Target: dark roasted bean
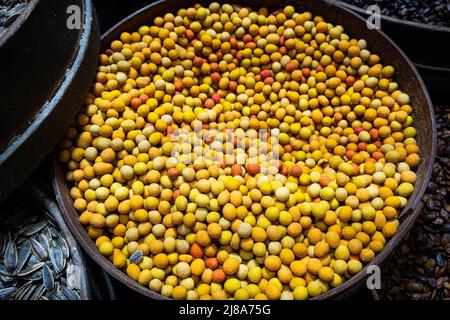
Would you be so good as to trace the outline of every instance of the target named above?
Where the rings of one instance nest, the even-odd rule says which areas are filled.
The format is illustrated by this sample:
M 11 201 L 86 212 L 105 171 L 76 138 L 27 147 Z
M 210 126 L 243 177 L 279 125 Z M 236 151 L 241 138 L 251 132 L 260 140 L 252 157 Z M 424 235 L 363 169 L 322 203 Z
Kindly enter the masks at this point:
M 394 1 L 388 0 L 380 0 L 376 1 L 372 0 L 340 0 L 365 9 L 370 5 L 376 4 L 380 7 L 382 15 L 387 15 L 401 19 L 424 23 L 450 27 L 450 3 L 446 0 L 431 1 L 429 0 L 414 1 L 408 0 L 398 0 Z
M 381 299 L 393 299 L 397 300 L 406 299 L 418 300 L 429 299 L 450 299 L 450 206 L 448 192 L 450 184 L 450 164 L 448 150 L 450 135 L 450 107 L 436 105 L 435 108 L 438 127 L 438 141 L 436 162 L 433 169 L 432 178 L 428 185 L 427 191 L 423 198 L 425 206 L 410 233 L 398 247 L 392 260 L 383 270 L 383 288 L 380 293 Z

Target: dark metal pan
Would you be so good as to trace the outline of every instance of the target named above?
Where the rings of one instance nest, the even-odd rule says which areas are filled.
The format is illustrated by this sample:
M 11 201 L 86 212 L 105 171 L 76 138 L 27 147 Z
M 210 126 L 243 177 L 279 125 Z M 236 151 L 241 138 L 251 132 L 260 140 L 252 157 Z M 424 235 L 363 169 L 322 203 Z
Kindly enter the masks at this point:
M 31 0 L 24 12 L 19 16 L 0 39 L 0 61 L 3 61 L 0 82 L 2 101 L 0 108 L 0 202 L 6 199 L 9 194 L 24 181 L 27 177 L 51 151 L 72 122 L 84 99 L 94 75 L 99 47 L 99 34 L 95 12 L 91 0 L 70 0 L 48 1 Z M 67 24 L 72 14 L 79 14 L 80 28 L 69 29 Z
M 371 50 L 376 52 L 381 56 L 383 63 L 393 65 L 397 71 L 397 81 L 402 89 L 410 95 L 413 107 L 413 115 L 418 134 L 417 138 L 421 151 L 422 160 L 417 171 L 416 189 L 402 212 L 402 221 L 397 233 L 371 263 L 371 265 L 379 265 L 387 259 L 414 223 L 423 205 L 421 199 L 431 175 L 436 146 L 436 132 L 435 117 L 430 99 L 423 81 L 411 62 L 396 44 L 380 31 L 367 29 L 364 20 L 347 9 L 335 5 L 325 1 L 252 0 L 242 4 L 256 8 L 264 6 L 274 10 L 291 3 L 299 10 L 307 10 L 317 15 L 321 15 L 330 22 L 336 24 L 341 24 L 350 35 L 366 39 Z M 87 232 L 78 221 L 79 215 L 74 208 L 62 167 L 55 156 L 53 170 L 54 177 L 53 184 L 57 199 L 65 220 L 77 240 L 91 257 L 95 261 L 114 277 L 125 285 L 143 295 L 153 299 L 168 299 L 132 280 L 98 252 L 94 242 L 89 238 Z M 178 8 L 190 6 L 198 2 L 207 4 L 207 1 L 186 0 L 181 3 L 163 0 L 147 6 L 128 17 L 109 30 L 102 38 L 102 49 L 105 50 L 113 40 L 117 39 L 122 31 L 133 31 L 143 24 L 149 24 L 154 17 L 163 15 L 168 12 L 175 12 Z M 335 299 L 342 298 L 356 291 L 363 282 L 367 275 L 367 265 L 362 271 L 339 286 L 321 295 L 316 299 Z

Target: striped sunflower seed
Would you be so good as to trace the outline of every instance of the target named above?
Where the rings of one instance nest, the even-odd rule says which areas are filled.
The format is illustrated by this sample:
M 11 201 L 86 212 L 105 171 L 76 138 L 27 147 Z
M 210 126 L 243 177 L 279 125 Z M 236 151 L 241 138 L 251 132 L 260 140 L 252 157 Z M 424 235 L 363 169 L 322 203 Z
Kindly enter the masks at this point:
M 14 295 L 13 299 L 16 300 L 22 300 L 22 298 L 26 293 L 27 290 L 31 287 L 33 283 L 32 281 L 28 281 L 17 289 L 16 293 Z
M 62 249 L 58 246 L 57 246 L 50 248 L 50 259 L 52 263 L 55 270 L 59 273 L 61 273 L 63 270 L 65 266 L 65 261 L 63 255 Z
M 43 229 L 46 225 L 45 221 L 43 221 L 38 223 L 25 226 L 25 227 L 20 230 L 19 231 L 20 234 L 26 237 L 30 237 L 30 236 L 34 235 Z
M 43 262 L 38 262 L 38 263 L 31 265 L 29 265 L 16 275 L 20 277 L 30 275 L 30 274 L 35 272 L 44 266 L 46 264 Z
M 42 269 L 40 269 L 27 275 L 20 277 L 23 279 L 27 281 L 38 281 L 42 279 Z
M 41 261 L 46 261 L 48 258 L 48 253 L 44 247 L 40 242 L 33 238 L 31 238 L 31 242 L 33 251 L 38 259 Z
M 141 250 L 136 250 L 130 257 L 130 263 L 137 264 L 141 262 L 143 258 L 143 251 Z
M 18 259 L 18 255 L 16 245 L 14 241 L 10 240 L 7 245 L 4 257 L 4 263 L 8 271 L 12 271 L 16 269 Z
M 45 288 L 43 284 L 41 284 L 37 286 L 33 293 L 29 298 L 29 300 L 39 300 L 43 295 L 46 289 Z
M 31 244 L 29 241 L 25 241 L 19 251 L 18 258 L 17 266 L 16 266 L 14 274 L 16 274 L 20 272 L 25 265 L 29 258 L 31 253 Z
M 47 252 L 51 251 L 50 250 L 50 245 L 51 237 L 47 237 L 47 235 L 42 234 L 44 233 L 40 233 L 35 237 L 38 242 L 44 247 Z
M 47 291 L 52 291 L 55 285 L 54 277 L 52 272 L 50 268 L 46 263 L 43 268 L 43 283 Z
M 17 289 L 16 287 L 7 287 L 9 288 L 0 289 L 0 300 L 7 300 L 16 293 Z
M 57 242 L 62 251 L 63 255 L 64 258 L 67 259 L 70 257 L 70 252 L 69 247 L 66 240 L 64 238 L 60 237 L 57 240 Z
M 79 294 L 76 290 L 70 289 L 66 287 L 63 286 L 62 288 L 62 292 L 65 297 L 69 300 L 81 300 L 81 298 Z

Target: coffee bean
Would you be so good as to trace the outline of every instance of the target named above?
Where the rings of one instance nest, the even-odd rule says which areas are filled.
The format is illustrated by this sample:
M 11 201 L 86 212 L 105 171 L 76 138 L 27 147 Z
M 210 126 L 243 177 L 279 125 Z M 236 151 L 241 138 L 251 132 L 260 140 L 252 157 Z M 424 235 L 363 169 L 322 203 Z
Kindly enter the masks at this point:
M 394 1 L 388 0 L 381 0 L 377 1 L 371 0 L 340 0 L 365 9 L 370 5 L 377 4 L 381 9 L 381 14 L 416 22 L 450 27 L 450 3 L 446 0 L 431 1 L 429 0 L 398 0 Z
M 450 299 L 450 204 L 448 200 L 450 191 L 450 161 L 449 157 L 450 133 L 450 106 L 435 105 L 435 109 L 438 131 L 437 155 L 430 182 L 428 183 L 427 190 L 423 198 L 425 205 L 410 233 L 397 248 L 392 259 L 382 270 L 383 289 L 379 291 L 381 299 L 400 300 L 409 299 L 413 300 L 434 299 Z

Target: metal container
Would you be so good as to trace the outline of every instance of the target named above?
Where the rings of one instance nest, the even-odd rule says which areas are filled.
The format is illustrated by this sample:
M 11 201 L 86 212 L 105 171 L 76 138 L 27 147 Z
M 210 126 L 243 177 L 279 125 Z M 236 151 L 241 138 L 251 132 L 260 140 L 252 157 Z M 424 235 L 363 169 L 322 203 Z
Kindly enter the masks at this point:
M 450 86 L 450 61 L 448 58 L 448 50 L 446 50 L 446 44 L 450 43 L 450 27 L 438 26 L 410 21 L 384 15 L 381 15 L 381 29 L 395 41 L 408 55 L 424 79 L 430 91 L 442 93 L 448 93 Z M 328 0 L 329 2 L 351 10 L 365 18 L 370 17 L 365 9 L 359 7 L 339 0 Z
M 409 94 L 412 102 L 418 143 L 421 149 L 421 162 L 417 171 L 417 178 L 416 187 L 407 205 L 401 213 L 401 223 L 398 231 L 395 236 L 388 241 L 385 247 L 369 265 L 379 265 L 387 259 L 414 223 L 423 205 L 421 199 L 431 175 L 436 146 L 436 131 L 435 118 L 431 102 L 425 86 L 420 76 L 411 62 L 397 45 L 383 33 L 377 30 L 370 30 L 366 28 L 365 21 L 349 10 L 325 1 L 252 0 L 242 4 L 256 8 L 265 6 L 273 10 L 279 9 L 288 4 L 294 5 L 297 10 L 308 10 L 314 14 L 323 16 L 330 23 L 342 25 L 349 35 L 366 39 L 370 49 L 380 55 L 383 63 L 393 65 L 397 71 L 396 80 L 399 84 L 401 89 Z M 94 242 L 88 236 L 87 232 L 78 221 L 79 215 L 73 207 L 73 201 L 70 196 L 63 170 L 55 154 L 53 170 L 54 178 L 53 182 L 58 204 L 63 214 L 64 219 L 77 240 L 90 256 L 110 274 L 125 285 L 143 295 L 153 299 L 169 299 L 131 280 L 127 275 L 118 269 L 106 258 L 100 254 Z M 116 25 L 102 36 L 102 49 L 105 50 L 113 40 L 118 39 L 122 32 L 136 30 L 139 26 L 150 23 L 154 17 L 163 15 L 168 12 L 174 13 L 179 8 L 191 6 L 198 2 L 205 4 L 210 3 L 206 1 L 189 0 L 180 3 L 171 1 L 159 1 L 143 8 Z M 334 299 L 343 298 L 359 289 L 367 275 L 367 265 L 363 270 L 342 284 L 314 299 Z
M 2 98 L 2 105 L 0 109 L 0 202 L 6 199 L 9 194 L 22 183 L 25 179 L 51 151 L 72 122 L 84 99 L 94 75 L 99 47 L 99 34 L 94 7 L 91 0 L 70 0 L 48 1 L 31 0 L 25 10 L 13 23 L 0 39 L 0 61 L 3 61 L 0 82 L 0 90 Z M 77 26 L 77 19 L 81 23 Z

